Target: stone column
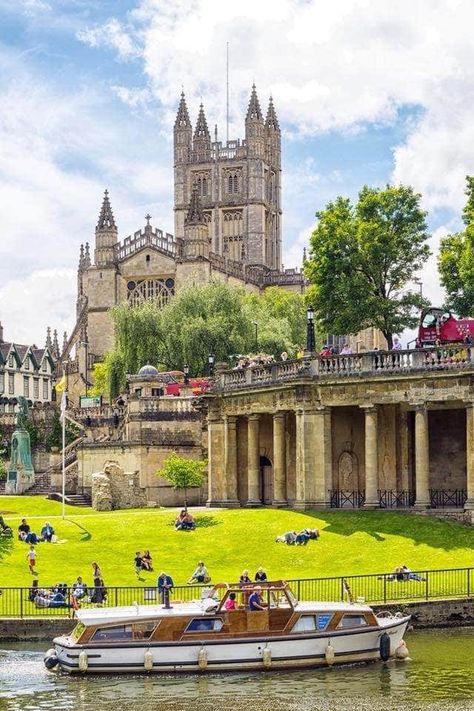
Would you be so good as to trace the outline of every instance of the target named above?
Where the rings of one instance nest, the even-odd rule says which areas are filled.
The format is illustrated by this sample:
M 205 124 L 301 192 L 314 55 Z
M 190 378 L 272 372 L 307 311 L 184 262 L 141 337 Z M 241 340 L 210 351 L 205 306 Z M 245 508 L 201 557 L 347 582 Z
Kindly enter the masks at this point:
M 226 504 L 224 499 L 225 479 L 224 440 L 224 421 L 221 417 L 209 415 L 208 420 L 208 499 L 206 503 L 207 506 L 222 506 Z
M 237 417 L 233 416 L 227 416 L 225 420 L 225 459 L 226 501 L 228 506 L 240 507 L 240 503 L 238 499 L 238 479 L 237 456 Z
M 372 509 L 379 507 L 378 484 L 378 453 L 377 426 L 378 414 L 376 406 L 371 405 L 363 407 L 365 414 L 365 499 L 364 508 Z
M 248 495 L 247 506 L 257 506 L 261 505 L 260 492 L 260 464 L 259 441 L 259 420 L 260 416 L 258 414 L 248 415 Z
M 273 415 L 273 497 L 272 506 L 279 507 L 287 506 L 286 473 L 286 444 L 285 421 L 285 412 L 278 412 Z
M 410 489 L 409 480 L 409 443 L 408 420 L 408 411 L 399 405 L 399 410 L 397 420 L 398 439 L 397 456 L 398 463 L 397 472 L 397 491 L 407 491 Z
M 415 479 L 416 497 L 415 508 L 425 509 L 430 505 L 429 484 L 429 441 L 428 418 L 428 413 L 425 405 L 417 405 L 415 409 Z
M 467 499 L 465 505 L 465 509 L 470 510 L 474 510 L 474 402 L 468 402 L 466 405 L 466 471 L 467 479 L 466 483 L 467 493 Z
M 296 411 L 296 496 L 294 507 L 299 509 L 316 508 L 325 508 L 328 504 L 328 491 L 331 486 L 332 474 L 331 419 L 328 408 L 320 407 Z
M 313 446 L 315 455 L 314 460 L 314 505 L 318 508 L 328 508 L 330 505 L 330 489 L 332 489 L 332 422 L 331 409 L 327 407 L 318 407 L 314 414 L 314 439 Z

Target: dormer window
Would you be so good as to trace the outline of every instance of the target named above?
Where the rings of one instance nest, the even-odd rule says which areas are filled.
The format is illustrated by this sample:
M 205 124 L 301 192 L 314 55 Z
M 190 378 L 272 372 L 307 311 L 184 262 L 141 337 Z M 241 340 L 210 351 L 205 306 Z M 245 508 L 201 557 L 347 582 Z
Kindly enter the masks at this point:
M 13 354 L 10 354 L 8 358 L 8 366 L 9 368 L 13 368 L 14 366 L 14 358 Z
M 47 361 L 48 360 L 44 359 L 42 365 L 42 371 L 45 372 L 47 371 Z
M 24 367 L 27 371 L 28 370 L 30 369 L 30 365 L 29 358 L 26 358 L 25 362 L 24 363 Z

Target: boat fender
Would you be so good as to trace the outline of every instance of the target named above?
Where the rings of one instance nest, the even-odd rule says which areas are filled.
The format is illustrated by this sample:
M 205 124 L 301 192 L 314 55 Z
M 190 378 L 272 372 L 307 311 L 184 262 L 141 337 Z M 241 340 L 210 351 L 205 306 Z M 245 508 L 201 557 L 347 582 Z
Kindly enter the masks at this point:
M 409 655 L 409 652 L 406 644 L 404 640 L 402 640 L 396 649 L 395 654 L 396 658 L 401 659 L 407 659 Z
M 86 650 L 82 650 L 79 654 L 78 660 L 79 670 L 84 672 L 87 671 L 88 667 L 88 658 Z
M 208 655 L 206 650 L 203 646 L 201 648 L 198 655 L 198 663 L 199 669 L 203 671 L 207 668 L 208 662 Z
M 335 651 L 333 646 L 329 642 L 325 650 L 325 655 L 326 663 L 330 666 L 334 664 L 335 660 Z
M 272 663 L 271 650 L 268 646 L 268 645 L 263 649 L 262 656 L 263 666 L 267 668 L 270 668 Z
M 390 636 L 386 632 L 381 635 L 380 641 L 380 656 L 383 661 L 387 661 L 390 656 Z
M 144 658 L 144 667 L 146 671 L 149 671 L 153 669 L 153 665 L 154 661 L 153 657 L 153 653 L 149 649 L 145 651 Z
M 51 648 L 45 653 L 44 658 L 44 663 L 47 669 L 51 670 L 55 668 L 59 661 L 55 649 Z

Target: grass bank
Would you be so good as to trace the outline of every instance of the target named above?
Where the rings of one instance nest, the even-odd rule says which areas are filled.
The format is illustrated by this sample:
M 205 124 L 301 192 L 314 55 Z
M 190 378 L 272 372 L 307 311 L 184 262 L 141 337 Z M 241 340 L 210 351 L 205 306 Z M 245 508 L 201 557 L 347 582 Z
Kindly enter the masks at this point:
M 394 512 L 336 511 L 298 512 L 287 510 L 200 510 L 195 512 L 198 526 L 194 532 L 175 532 L 173 524 L 176 512 L 172 510 L 152 509 L 97 513 L 90 509 L 66 508 L 66 520 L 61 520 L 61 504 L 37 497 L 0 497 L 0 511 L 15 533 L 22 517 L 26 517 L 33 530 L 39 532 L 46 519 L 54 525 L 61 543 L 55 544 L 43 543 L 37 546 L 39 581 L 46 586 L 62 581 L 72 583 L 79 574 L 92 584 L 91 561 L 99 561 L 106 585 L 153 585 L 159 570 L 171 573 L 177 585 L 185 583 L 199 559 L 203 559 L 211 572 L 213 581 L 236 580 L 243 569 L 248 568 L 252 577 L 258 566 L 263 565 L 272 578 L 320 577 L 388 571 L 403 563 L 414 569 L 474 567 L 474 528 L 417 515 Z M 28 546 L 15 539 L 0 541 L 0 587 L 29 585 L 33 576 L 29 573 L 26 558 Z M 322 536 L 304 548 L 275 543 L 275 537 L 288 530 L 306 527 L 319 527 Z M 135 550 L 151 549 L 156 573 L 142 573 L 143 580 L 138 582 L 132 565 Z

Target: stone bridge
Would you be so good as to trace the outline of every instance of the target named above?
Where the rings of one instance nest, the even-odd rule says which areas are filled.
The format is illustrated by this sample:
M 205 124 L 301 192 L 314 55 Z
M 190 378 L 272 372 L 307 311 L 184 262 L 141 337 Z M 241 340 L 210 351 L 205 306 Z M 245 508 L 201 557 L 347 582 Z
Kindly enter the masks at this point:
M 208 408 L 209 473 L 209 505 L 216 506 L 291 506 L 297 508 L 360 507 L 474 509 L 474 348 L 466 345 L 446 348 L 369 353 L 327 357 L 311 357 L 250 368 L 218 371 L 211 391 L 205 397 Z

